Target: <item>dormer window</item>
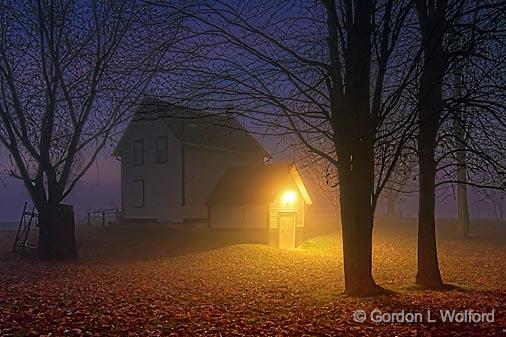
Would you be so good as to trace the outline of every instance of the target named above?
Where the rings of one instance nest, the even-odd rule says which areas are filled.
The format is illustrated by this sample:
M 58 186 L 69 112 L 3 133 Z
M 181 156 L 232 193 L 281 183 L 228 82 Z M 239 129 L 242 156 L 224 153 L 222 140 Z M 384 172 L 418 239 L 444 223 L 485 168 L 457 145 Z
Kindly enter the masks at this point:
M 142 166 L 144 163 L 144 141 L 142 140 L 135 140 L 133 143 L 133 161 L 135 166 Z

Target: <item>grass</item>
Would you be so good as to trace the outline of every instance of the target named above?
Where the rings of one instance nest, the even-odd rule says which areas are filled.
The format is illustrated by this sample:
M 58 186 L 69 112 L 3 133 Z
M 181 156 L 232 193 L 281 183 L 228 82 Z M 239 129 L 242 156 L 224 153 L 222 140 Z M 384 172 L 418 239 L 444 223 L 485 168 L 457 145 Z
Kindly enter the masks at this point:
M 83 229 L 78 232 L 79 259 L 74 262 L 52 263 L 40 262 L 33 258 L 8 254 L 12 234 L 0 233 L 0 335 L 62 335 L 219 336 L 368 336 L 413 336 L 422 335 L 453 336 L 457 334 L 469 336 L 501 336 L 506 325 L 506 228 L 501 224 L 483 222 L 475 225 L 474 239 L 461 241 L 454 237 L 450 221 L 440 226 L 439 253 L 444 281 L 459 287 L 448 291 L 423 291 L 412 286 L 416 270 L 416 238 L 412 222 L 395 223 L 379 221 L 375 230 L 373 258 L 375 278 L 379 284 L 396 292 L 392 295 L 363 299 L 350 298 L 343 295 L 342 249 L 339 234 L 335 233 L 308 239 L 297 249 L 289 251 L 248 243 L 246 238 L 227 232 L 180 232 L 159 226 L 103 229 Z M 420 311 L 445 309 L 485 311 L 495 310 L 495 323 L 473 324 L 438 323 L 410 325 L 406 324 L 354 323 L 352 313 L 359 308 L 368 312 L 375 308 L 385 311 L 394 310 Z

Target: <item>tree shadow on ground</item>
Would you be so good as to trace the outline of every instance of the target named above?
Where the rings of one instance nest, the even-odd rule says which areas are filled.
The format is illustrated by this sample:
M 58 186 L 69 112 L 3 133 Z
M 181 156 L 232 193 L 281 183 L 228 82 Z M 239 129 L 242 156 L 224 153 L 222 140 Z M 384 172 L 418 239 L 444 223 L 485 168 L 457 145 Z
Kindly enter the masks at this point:
M 79 259 L 88 261 L 117 262 L 126 262 L 142 260 L 162 259 L 216 249 L 237 244 L 252 244 L 261 243 L 257 233 L 249 232 L 240 233 L 236 231 L 218 230 L 213 230 L 205 228 L 183 228 L 179 229 L 162 224 L 151 224 L 147 225 L 135 224 L 124 224 L 105 228 L 85 229 L 78 231 L 78 249 Z
M 78 254 L 77 262 L 110 263 L 125 263 L 130 262 L 162 259 L 211 250 L 237 244 L 257 244 L 261 242 L 257 232 L 241 232 L 225 230 L 212 230 L 205 228 L 182 227 L 178 229 L 164 224 L 122 224 L 104 227 L 90 226 L 77 226 L 76 235 Z M 16 232 L 2 232 L 0 236 L 0 261 L 13 263 L 18 260 L 38 260 L 37 251 L 26 250 L 22 252 L 18 248 L 16 254 L 10 253 Z

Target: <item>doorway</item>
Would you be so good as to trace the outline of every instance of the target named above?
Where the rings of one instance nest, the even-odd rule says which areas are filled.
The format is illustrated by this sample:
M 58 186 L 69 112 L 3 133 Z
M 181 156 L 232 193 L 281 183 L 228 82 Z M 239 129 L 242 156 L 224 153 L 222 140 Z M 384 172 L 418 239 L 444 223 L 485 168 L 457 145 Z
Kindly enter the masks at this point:
M 288 213 L 278 213 L 278 230 L 279 228 L 278 236 L 278 247 L 284 249 L 295 249 L 295 237 L 296 215 L 295 211 Z

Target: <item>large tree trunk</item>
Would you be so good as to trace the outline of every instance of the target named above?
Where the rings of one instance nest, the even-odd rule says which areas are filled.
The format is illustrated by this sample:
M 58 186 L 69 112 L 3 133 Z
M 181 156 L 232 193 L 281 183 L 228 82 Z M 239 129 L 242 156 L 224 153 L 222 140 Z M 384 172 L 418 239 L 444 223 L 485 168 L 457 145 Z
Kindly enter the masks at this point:
M 351 296 L 373 296 L 383 293 L 384 289 L 377 285 L 372 276 L 372 242 L 373 220 L 373 209 L 371 201 L 373 185 L 373 165 L 372 145 L 366 145 L 354 153 L 355 154 L 348 169 L 342 168 L 339 173 L 343 247 L 345 286 L 345 293 Z
M 469 229 L 470 225 L 467 186 L 467 182 L 465 134 L 464 123 L 465 119 L 464 112 L 464 106 L 456 107 L 454 119 L 455 147 L 457 151 L 456 155 L 457 165 L 457 205 L 458 209 L 457 220 L 457 228 L 458 236 L 464 238 L 469 237 Z M 463 76 L 463 68 L 462 64 L 457 64 L 455 72 L 455 81 L 454 94 L 456 99 L 462 98 Z
M 418 271 L 416 277 L 416 284 L 429 288 L 437 288 L 443 285 L 438 264 L 435 225 L 435 205 L 436 195 L 435 187 L 436 169 L 435 152 L 441 113 L 443 108 L 442 91 L 442 73 L 444 59 L 440 48 L 433 46 L 429 55 L 431 62 L 427 62 L 421 76 L 419 98 L 420 105 L 419 118 L 418 150 L 419 172 L 419 199 L 418 222 Z
M 370 296 L 382 293 L 384 289 L 378 286 L 372 278 L 372 244 L 374 169 L 374 144 L 375 124 L 371 112 L 371 46 L 373 7 L 373 0 L 353 1 L 354 11 L 350 8 L 347 14 L 350 23 L 347 27 L 347 48 L 344 58 L 345 65 L 344 80 L 341 73 L 341 56 L 339 52 L 340 39 L 335 1 L 323 1 L 327 9 L 327 20 L 329 31 L 328 39 L 331 64 L 329 71 L 330 78 L 329 89 L 336 154 L 338 158 L 337 164 L 339 179 L 344 262 L 345 293 L 352 296 Z
M 444 107 L 442 88 L 443 78 L 448 65 L 448 57 L 443 48 L 444 36 L 447 29 L 446 14 L 446 5 L 444 1 L 431 1 L 415 0 L 418 15 L 424 56 L 424 62 L 421 75 L 417 100 L 419 105 L 418 117 L 419 127 L 418 139 L 419 187 L 418 234 L 418 271 L 416 277 L 416 283 L 422 287 L 431 288 L 438 288 L 443 286 L 438 263 L 435 224 L 435 189 L 436 168 L 435 151 L 437 144 L 437 138 L 442 111 Z
M 373 279 L 371 270 L 372 266 L 372 236 L 373 222 L 367 211 L 363 209 L 364 202 L 358 201 L 364 199 L 365 194 L 363 188 L 358 186 L 352 191 L 348 191 L 346 187 L 342 189 L 341 200 L 342 204 L 341 213 L 344 263 L 345 289 L 345 293 L 351 296 L 370 296 L 380 294 L 382 289 L 377 285 Z
M 429 69 L 422 74 L 421 85 L 421 96 L 424 100 L 420 108 L 420 126 L 418 140 L 419 182 L 418 238 L 418 271 L 416 277 L 416 283 L 424 287 L 431 288 L 437 288 L 443 286 L 438 263 L 435 224 L 435 205 L 436 193 L 435 188 L 436 168 L 435 153 L 436 143 L 440 114 L 442 107 L 441 84 L 434 84 L 438 73 L 437 68 Z
M 72 206 L 68 205 L 59 205 L 55 207 L 46 206 L 39 209 L 39 257 L 46 260 L 57 260 L 73 258 L 77 257 L 75 238 L 75 231 L 74 214 Z
M 429 142 L 425 139 L 429 138 L 422 129 L 419 138 L 419 201 L 418 224 L 418 271 L 416 277 L 416 283 L 424 287 L 431 288 L 437 288 L 443 286 L 438 263 L 435 224 L 435 180 L 436 166 L 434 158 L 434 150 L 433 141 Z

